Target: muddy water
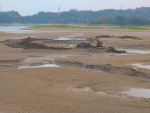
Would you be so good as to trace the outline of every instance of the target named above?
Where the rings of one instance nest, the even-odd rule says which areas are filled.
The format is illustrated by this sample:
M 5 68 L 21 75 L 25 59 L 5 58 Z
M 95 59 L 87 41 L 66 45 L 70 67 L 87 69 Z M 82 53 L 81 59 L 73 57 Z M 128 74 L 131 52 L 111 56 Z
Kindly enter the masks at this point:
M 149 69 L 150 71 L 150 65 L 143 65 L 139 63 L 136 63 L 131 65 L 136 66 L 142 68 Z
M 150 98 L 150 89 L 140 89 L 136 88 L 132 88 L 128 91 L 122 92 L 122 94 L 124 94 L 135 97 L 144 98 Z
M 17 68 L 19 69 L 32 68 L 42 68 L 55 67 L 61 67 L 55 64 L 43 64 L 45 65 L 35 66 L 22 66 Z

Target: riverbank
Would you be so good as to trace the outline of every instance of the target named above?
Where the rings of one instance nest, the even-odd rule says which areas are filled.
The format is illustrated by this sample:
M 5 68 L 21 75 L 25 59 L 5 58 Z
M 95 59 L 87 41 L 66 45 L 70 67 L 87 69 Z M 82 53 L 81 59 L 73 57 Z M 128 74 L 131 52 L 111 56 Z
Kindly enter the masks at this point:
M 149 32 L 150 31 L 150 27 L 146 26 L 123 26 L 107 25 L 90 25 L 86 24 L 80 25 L 74 25 L 70 24 L 66 25 L 54 24 L 40 24 L 42 25 L 37 25 L 30 27 L 24 28 L 21 30 L 61 30 L 59 29 L 64 30 L 98 30 L 113 31 L 132 31 L 136 32 L 135 31 L 139 32 L 140 31 L 145 31 Z

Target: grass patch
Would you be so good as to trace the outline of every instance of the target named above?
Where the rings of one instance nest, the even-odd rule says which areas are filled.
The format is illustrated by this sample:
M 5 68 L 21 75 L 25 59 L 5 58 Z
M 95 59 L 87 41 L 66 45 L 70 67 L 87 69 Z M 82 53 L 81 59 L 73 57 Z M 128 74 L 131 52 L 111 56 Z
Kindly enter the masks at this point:
M 109 29 L 115 29 L 128 30 L 150 30 L 150 27 L 146 26 L 116 26 Z
M 28 27 L 30 28 L 51 28 L 54 29 L 52 28 L 56 29 L 58 28 L 59 29 L 91 29 L 91 27 L 82 25 L 40 25 L 36 26 Z

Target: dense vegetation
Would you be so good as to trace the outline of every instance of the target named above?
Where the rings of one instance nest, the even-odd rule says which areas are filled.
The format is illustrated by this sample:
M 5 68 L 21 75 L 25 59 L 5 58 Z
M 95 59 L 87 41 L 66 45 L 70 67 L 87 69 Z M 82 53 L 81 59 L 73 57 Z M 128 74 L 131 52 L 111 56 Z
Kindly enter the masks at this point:
M 150 25 L 150 20 L 141 18 L 139 17 L 132 16 L 128 16 L 118 15 L 120 16 L 112 17 L 105 17 L 107 16 L 103 17 L 102 17 L 98 19 L 90 21 L 90 24 L 112 24 L 124 26 L 125 25 Z
M 14 23 L 31 24 L 29 23 L 36 24 L 48 23 L 57 24 L 55 23 L 64 24 L 85 24 L 89 23 L 94 24 L 113 24 L 126 25 L 130 24 L 131 25 L 146 25 L 150 24 L 150 20 L 149 22 L 150 16 L 150 7 L 143 7 L 134 9 L 120 10 L 109 9 L 105 10 L 95 11 L 88 10 L 90 11 L 84 11 L 72 10 L 65 12 L 61 12 L 60 14 L 53 12 L 40 12 L 31 16 L 21 16 L 17 11 L 1 12 L 0 17 L 0 23 L 5 23 L 10 24 Z

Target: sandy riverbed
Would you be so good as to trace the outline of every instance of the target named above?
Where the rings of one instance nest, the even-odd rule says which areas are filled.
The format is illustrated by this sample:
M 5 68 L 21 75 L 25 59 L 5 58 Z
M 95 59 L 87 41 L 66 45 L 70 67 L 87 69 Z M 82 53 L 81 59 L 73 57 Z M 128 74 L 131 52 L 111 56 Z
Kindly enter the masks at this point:
M 150 65 L 150 54 L 139 54 L 131 53 L 123 54 L 107 53 L 96 50 L 86 49 L 78 49 L 67 45 L 63 45 L 59 42 L 52 43 L 54 42 L 49 43 L 38 41 L 34 43 L 43 43 L 48 46 L 70 48 L 69 50 L 33 49 L 14 48 L 7 46 L 2 42 L 9 39 L 23 39 L 28 37 L 52 39 L 60 37 L 81 37 L 88 38 L 99 35 L 122 36 L 128 35 L 129 36 L 135 36 L 143 40 L 123 39 L 114 38 L 106 39 L 101 39 L 101 41 L 105 42 L 106 46 L 113 46 L 117 48 L 122 47 L 122 48 L 139 49 L 149 48 L 150 42 L 150 33 L 146 31 L 137 32 L 129 31 L 111 31 L 107 30 L 103 31 L 93 30 L 89 31 L 83 30 L 44 30 L 43 32 L 39 32 L 15 34 L 0 34 L 0 80 L 0 99 L 1 97 L 0 106 L 0 112 L 5 113 L 14 113 L 18 112 L 24 113 L 28 112 L 33 113 L 68 113 L 72 112 L 77 113 L 100 113 L 98 112 L 105 113 L 134 113 L 142 113 L 140 112 L 149 113 L 150 111 L 150 100 L 148 99 L 132 97 L 122 94 L 122 92 L 130 90 L 132 88 L 139 88 L 150 89 L 150 80 L 143 77 L 125 76 L 108 73 L 103 71 L 99 71 L 90 69 L 84 69 L 71 65 L 60 65 L 61 67 L 42 68 L 22 69 L 18 69 L 18 67 L 23 66 L 37 66 L 45 64 L 54 64 L 58 61 L 63 61 L 78 62 L 90 65 L 97 65 L 110 64 L 114 66 L 123 67 L 129 67 L 146 74 L 148 76 L 150 76 L 150 70 L 142 68 L 133 65 L 131 64 L 138 63 L 144 64 L 146 65 Z M 70 43 L 74 43 L 73 41 Z

